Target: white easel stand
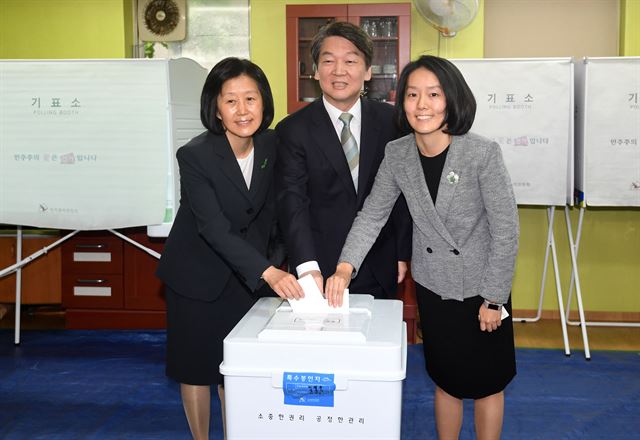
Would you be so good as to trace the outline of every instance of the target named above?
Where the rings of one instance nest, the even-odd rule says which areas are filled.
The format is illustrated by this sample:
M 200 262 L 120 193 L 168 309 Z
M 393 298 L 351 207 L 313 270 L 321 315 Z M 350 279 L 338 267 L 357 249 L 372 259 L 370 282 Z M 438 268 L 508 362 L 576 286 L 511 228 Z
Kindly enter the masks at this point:
M 47 254 L 48 251 L 54 248 L 78 233 L 81 230 L 76 230 L 72 232 L 51 244 L 23 259 L 22 258 L 22 226 L 17 226 L 16 233 L 16 264 L 0 270 L 0 278 L 9 275 L 14 272 L 16 273 L 16 293 L 15 316 L 14 339 L 14 344 L 19 346 L 20 342 L 21 294 L 21 268 L 32 261 L 41 256 Z M 129 243 L 141 249 L 159 260 L 161 254 L 151 249 L 146 247 L 124 235 L 112 229 L 108 229 L 108 231 Z
M 591 359 L 585 318 L 580 283 L 577 262 L 577 248 L 574 243 L 569 212 L 569 206 L 565 206 L 565 220 L 567 229 L 572 267 L 570 287 L 570 292 L 568 296 L 566 312 L 566 321 L 571 324 L 574 324 L 569 321 L 569 311 L 571 299 L 571 293 L 575 278 L 576 290 L 576 296 L 579 314 L 579 322 L 575 323 L 575 325 L 580 325 L 582 334 L 586 361 Z M 579 216 L 579 222 L 578 231 L 581 230 L 584 208 L 581 206 Z
M 14 342 L 15 345 L 19 345 L 20 341 L 20 323 L 21 315 L 20 311 L 21 307 L 21 267 L 20 265 L 16 271 L 16 288 L 15 309 Z M 22 227 L 18 226 L 16 230 L 16 263 L 20 262 L 22 258 Z
M 566 314 L 567 323 L 571 325 L 579 325 L 583 324 L 583 339 L 586 338 L 586 326 L 599 326 L 622 327 L 640 327 L 640 323 L 636 322 L 617 322 L 595 321 L 585 321 L 583 314 L 581 293 L 578 274 L 577 257 L 579 250 L 585 207 L 580 207 L 578 224 L 576 233 L 575 246 L 572 242 L 573 239 L 571 229 L 568 230 L 569 234 L 570 243 L 572 250 L 572 261 L 573 267 L 568 297 L 567 301 Z M 576 293 L 580 315 L 580 322 L 570 321 L 569 317 L 574 281 L 576 288 Z M 568 213 L 566 213 L 567 221 L 567 227 L 570 228 Z M 587 347 L 586 341 L 584 346 Z
M 555 241 L 554 237 L 553 228 L 555 210 L 555 206 L 547 207 L 548 227 L 548 232 L 543 270 L 538 308 L 536 316 L 532 318 L 521 318 L 513 317 L 513 321 L 528 322 L 537 322 L 541 317 L 544 293 L 549 256 L 549 250 L 551 249 L 555 279 L 556 289 L 558 300 L 558 305 L 560 312 L 560 316 L 565 352 L 565 356 L 570 356 L 570 350 L 567 331 L 567 325 L 565 319 L 563 300 L 559 274 Z
M 20 340 L 21 296 L 21 268 L 32 261 L 41 256 L 47 254 L 47 252 L 73 236 L 80 231 L 74 231 L 40 250 L 35 252 L 22 260 L 22 243 L 23 237 L 22 230 L 22 226 L 17 226 L 16 233 L 16 262 L 15 264 L 4 269 L 0 270 L 0 278 L 1 278 L 15 272 L 16 274 L 16 294 L 15 317 L 15 325 L 14 344 L 19 346 Z

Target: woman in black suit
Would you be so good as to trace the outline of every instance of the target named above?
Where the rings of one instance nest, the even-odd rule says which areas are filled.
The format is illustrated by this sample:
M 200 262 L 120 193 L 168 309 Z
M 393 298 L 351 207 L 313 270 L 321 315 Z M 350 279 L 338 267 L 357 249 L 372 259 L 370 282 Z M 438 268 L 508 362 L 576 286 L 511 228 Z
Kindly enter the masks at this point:
M 274 132 L 267 129 L 273 119 L 274 109 L 270 86 L 262 70 L 250 61 L 236 58 L 228 58 L 219 62 L 208 75 L 201 97 L 201 120 L 207 130 L 179 149 L 177 155 L 180 172 L 181 194 L 180 206 L 156 273 L 166 286 L 167 316 L 167 375 L 181 384 L 182 400 L 193 438 L 208 439 L 210 412 L 210 384 L 217 384 L 221 402 L 224 406 L 223 379 L 219 372 L 223 351 L 223 339 L 260 296 L 269 295 L 271 289 L 282 298 L 299 298 L 304 295 L 294 276 L 277 268 L 285 255 L 278 239 L 273 181 L 273 169 L 276 157 L 276 140 Z

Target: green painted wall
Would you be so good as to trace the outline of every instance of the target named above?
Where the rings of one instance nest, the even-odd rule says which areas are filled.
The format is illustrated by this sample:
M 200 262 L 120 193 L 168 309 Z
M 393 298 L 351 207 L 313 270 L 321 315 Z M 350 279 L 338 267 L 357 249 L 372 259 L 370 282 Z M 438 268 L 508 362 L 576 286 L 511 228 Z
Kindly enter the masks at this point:
M 619 312 L 640 312 L 640 209 L 628 209 L 587 208 L 584 216 L 578 261 L 584 306 L 586 311 Z M 537 309 L 546 247 L 547 231 L 547 218 L 546 209 L 541 207 L 521 207 L 519 211 L 521 226 L 520 246 L 513 289 L 514 308 L 522 309 Z M 571 263 L 564 209 L 559 207 L 555 210 L 554 235 L 556 241 L 561 287 L 566 301 L 571 275 Z M 550 259 L 547 274 L 543 310 L 557 310 L 557 300 L 553 267 Z M 570 209 L 570 217 L 574 234 L 577 229 L 578 209 Z M 574 291 L 572 310 L 577 310 Z
M 620 28 L 620 56 L 640 56 L 640 0 L 621 0 L 620 9 L 621 13 Z
M 80 58 L 122 58 L 131 56 L 132 36 L 131 15 L 131 0 L 0 0 L 0 59 L 26 59 L 30 58 L 51 59 Z
M 0 0 L 0 58 L 118 58 L 130 56 L 132 39 L 131 24 L 131 0 Z M 585 309 L 595 311 L 640 311 L 640 209 L 602 209 L 588 208 L 585 216 L 579 261 Z M 286 114 L 285 29 L 285 0 L 251 0 L 251 58 L 263 67 L 271 82 L 277 107 L 276 122 Z M 521 225 L 521 242 L 514 283 L 514 307 L 521 309 L 537 309 L 547 233 L 546 209 L 537 207 L 523 207 L 519 209 Z M 483 7 L 472 25 L 451 39 L 439 38 L 438 33 L 412 9 L 412 59 L 424 53 L 456 58 L 483 57 Z M 620 55 L 640 56 L 640 0 L 621 0 Z M 570 274 L 570 262 L 566 228 L 563 211 L 556 213 L 554 232 L 558 250 L 561 283 L 566 297 Z M 545 311 L 557 309 L 553 270 L 549 265 L 544 306 Z M 329 0 L 288 0 L 289 4 L 318 3 L 341 3 Z M 577 210 L 571 209 L 571 218 L 575 229 Z M 380 0 L 359 0 L 352 3 L 384 2 Z
M 584 308 L 588 311 L 616 312 L 640 312 L 640 209 L 600 208 L 587 208 L 584 216 L 578 261 Z M 547 214 L 544 208 L 525 207 L 519 209 L 521 225 L 521 242 L 513 289 L 513 306 L 521 309 L 537 309 L 538 304 L 547 233 Z M 640 56 L 640 0 L 621 0 L 620 56 Z M 561 287 L 566 301 L 571 277 L 571 261 L 565 216 L 564 210 L 556 212 L 554 234 L 558 251 L 558 263 L 560 270 Z M 553 268 L 550 263 L 548 269 L 543 310 L 557 310 L 557 301 Z M 569 212 L 573 231 L 577 231 L 578 209 L 572 208 Z M 577 310 L 574 290 L 572 310 Z

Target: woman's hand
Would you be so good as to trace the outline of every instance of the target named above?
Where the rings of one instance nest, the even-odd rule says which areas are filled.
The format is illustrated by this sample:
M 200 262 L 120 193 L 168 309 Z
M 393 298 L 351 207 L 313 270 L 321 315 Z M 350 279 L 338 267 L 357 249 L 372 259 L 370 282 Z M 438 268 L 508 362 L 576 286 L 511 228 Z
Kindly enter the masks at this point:
M 490 332 L 495 331 L 501 324 L 501 310 L 495 310 L 487 308 L 483 303 L 480 307 L 478 315 L 478 319 L 480 323 L 480 327 L 481 331 L 485 331 Z
M 270 266 L 263 272 L 262 277 L 277 295 L 284 299 L 299 299 L 304 297 L 304 293 L 302 288 L 295 277 L 295 276 L 273 266 Z
M 335 274 L 327 279 L 325 289 L 325 296 L 328 301 L 329 306 L 338 307 L 342 305 L 344 292 L 347 287 L 349 286 L 354 268 L 351 264 L 342 262 L 337 265 Z
M 398 261 L 398 269 L 397 284 L 399 284 L 403 282 L 405 278 L 408 271 L 408 266 L 407 262 L 403 261 Z

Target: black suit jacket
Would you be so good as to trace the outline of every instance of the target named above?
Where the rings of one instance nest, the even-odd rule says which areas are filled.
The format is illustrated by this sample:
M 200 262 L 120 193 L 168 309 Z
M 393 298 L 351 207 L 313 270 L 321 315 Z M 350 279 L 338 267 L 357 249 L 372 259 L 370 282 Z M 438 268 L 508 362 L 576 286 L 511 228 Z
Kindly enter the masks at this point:
M 247 188 L 239 166 L 226 137 L 206 132 L 196 137 L 179 149 L 176 155 L 180 170 L 181 197 L 179 209 L 168 238 L 156 274 L 167 285 L 182 295 L 192 298 L 209 301 L 216 300 L 231 276 L 235 276 L 253 292 L 263 284 L 260 278 L 265 269 L 273 264 L 278 265 L 283 256 L 283 249 L 270 247 L 270 239 L 275 240 L 277 229 L 273 180 L 273 172 L 276 159 L 276 136 L 271 129 L 254 136 L 254 164 L 251 185 Z
M 390 105 L 362 99 L 362 115 L 358 188 L 357 195 L 353 185 L 350 171 L 339 139 L 321 98 L 306 107 L 282 120 L 276 127 L 280 142 L 278 150 L 279 159 L 276 168 L 276 185 L 278 197 L 278 214 L 286 241 L 290 266 L 294 268 L 305 261 L 317 260 L 325 278 L 334 273 L 340 252 L 356 215 L 370 191 L 387 143 L 397 138 L 398 134 L 393 121 L 393 109 Z M 411 251 L 411 221 L 405 201 L 402 197 L 362 265 L 370 271 L 361 269 L 358 276 L 353 281 L 351 289 L 355 293 L 358 284 L 370 285 L 372 281 L 383 288 L 387 297 L 395 297 L 397 286 L 397 260 L 409 261 Z M 363 280 L 367 276 L 372 276 L 375 280 Z

